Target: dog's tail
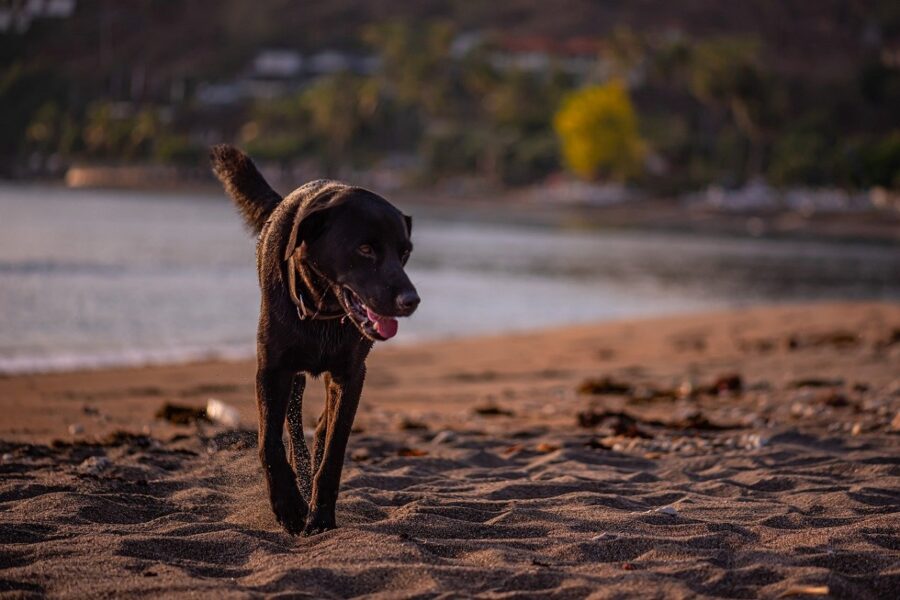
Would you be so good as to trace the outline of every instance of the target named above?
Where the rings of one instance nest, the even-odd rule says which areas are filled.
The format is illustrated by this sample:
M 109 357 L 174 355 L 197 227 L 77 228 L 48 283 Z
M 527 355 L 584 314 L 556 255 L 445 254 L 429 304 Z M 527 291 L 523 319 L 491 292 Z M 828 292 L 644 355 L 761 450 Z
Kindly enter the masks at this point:
M 259 233 L 269 216 L 283 198 L 269 186 L 248 156 L 233 146 L 226 144 L 221 144 L 211 147 L 210 154 L 213 172 L 222 183 L 226 192 L 231 198 L 244 218 L 247 224 L 255 233 Z

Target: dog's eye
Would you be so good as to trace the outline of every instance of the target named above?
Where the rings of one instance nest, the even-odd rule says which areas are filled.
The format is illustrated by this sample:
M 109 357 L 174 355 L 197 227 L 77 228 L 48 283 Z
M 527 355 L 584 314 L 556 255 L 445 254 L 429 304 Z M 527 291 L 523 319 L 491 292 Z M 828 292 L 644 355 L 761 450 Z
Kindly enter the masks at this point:
M 359 246 L 357 250 L 359 254 L 368 258 L 374 258 L 375 254 L 374 250 L 371 245 L 366 244 L 362 244 L 364 245 Z

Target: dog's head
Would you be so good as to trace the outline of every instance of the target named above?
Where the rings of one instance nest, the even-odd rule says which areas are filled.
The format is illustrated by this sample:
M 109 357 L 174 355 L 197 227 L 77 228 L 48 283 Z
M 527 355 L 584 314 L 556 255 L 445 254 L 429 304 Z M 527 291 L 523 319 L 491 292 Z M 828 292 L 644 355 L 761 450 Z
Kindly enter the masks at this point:
M 398 328 L 397 318 L 411 315 L 421 301 L 404 268 L 412 250 L 411 235 L 412 220 L 380 196 L 364 189 L 343 186 L 321 195 L 298 213 L 288 252 L 300 252 L 303 261 L 328 281 L 347 315 L 363 335 L 375 341 L 385 340 L 394 336 Z

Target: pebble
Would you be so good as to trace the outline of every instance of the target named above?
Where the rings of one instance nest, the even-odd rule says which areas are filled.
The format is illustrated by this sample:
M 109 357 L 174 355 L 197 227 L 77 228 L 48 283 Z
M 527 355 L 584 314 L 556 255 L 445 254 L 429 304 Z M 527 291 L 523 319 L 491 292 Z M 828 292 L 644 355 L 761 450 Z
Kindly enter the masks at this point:
M 77 435 L 83 433 L 84 427 L 80 424 L 75 423 L 68 426 L 68 431 L 70 435 Z
M 898 411 L 898 412 L 895 416 L 891 422 L 891 423 L 890 427 L 892 431 L 900 431 L 900 411 Z
M 111 463 L 108 458 L 101 456 L 94 456 L 86 459 L 79 465 L 78 470 L 82 473 L 92 475 L 97 475 L 111 466 Z
M 7 463 L 8 463 L 12 462 L 13 458 L 13 454 L 9 453 L 4 453 L 0 458 L 0 462 Z
M 443 430 L 438 432 L 431 441 L 436 444 L 451 443 L 455 440 L 455 435 L 453 431 L 447 430 Z
M 678 516 L 678 511 L 674 507 L 670 506 L 666 506 L 658 508 L 647 512 L 663 514 L 670 516 Z

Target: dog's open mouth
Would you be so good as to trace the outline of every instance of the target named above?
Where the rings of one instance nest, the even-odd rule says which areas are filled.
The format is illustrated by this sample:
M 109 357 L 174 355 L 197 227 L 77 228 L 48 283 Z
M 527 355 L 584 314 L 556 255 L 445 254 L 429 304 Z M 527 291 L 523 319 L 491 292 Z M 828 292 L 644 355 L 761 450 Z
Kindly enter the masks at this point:
M 348 315 L 362 332 L 366 336 L 375 340 L 386 340 L 395 336 L 398 330 L 398 322 L 396 318 L 380 315 L 365 305 L 356 293 L 347 287 L 341 287 L 341 294 L 343 303 Z

